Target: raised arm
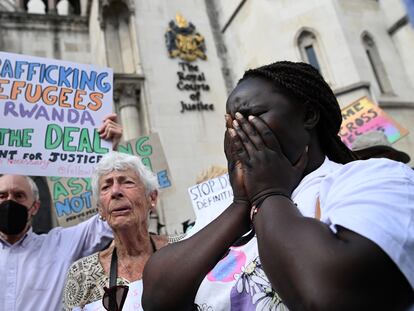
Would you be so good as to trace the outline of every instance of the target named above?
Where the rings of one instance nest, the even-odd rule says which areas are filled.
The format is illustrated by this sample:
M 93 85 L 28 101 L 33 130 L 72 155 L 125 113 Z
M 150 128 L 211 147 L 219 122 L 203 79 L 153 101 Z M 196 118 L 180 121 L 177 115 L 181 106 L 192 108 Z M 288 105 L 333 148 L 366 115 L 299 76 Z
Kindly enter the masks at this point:
M 229 174 L 232 185 L 239 184 L 234 194 L 234 202 L 213 222 L 190 238 L 167 246 L 156 252 L 146 264 L 143 277 L 144 291 L 142 301 L 145 311 L 180 310 L 192 310 L 198 289 L 202 281 L 207 274 L 223 256 L 228 249 L 237 239 L 250 230 L 249 212 L 250 206 L 246 200 L 241 178 L 240 166 L 235 163 L 229 162 Z M 231 146 L 226 143 L 229 138 L 226 134 L 225 143 L 225 151 L 227 156 L 231 151 Z
M 107 245 L 108 245 L 113 238 L 113 234 L 111 229 L 106 222 L 99 219 L 97 214 L 89 219 L 77 225 L 71 227 L 65 228 L 58 227 L 51 230 L 48 236 L 53 243 L 55 243 L 70 260 L 72 262 L 101 250 Z
M 240 116 L 231 137 L 239 148 L 238 155 L 244 169 L 244 183 L 247 194 L 253 205 L 261 206 L 255 215 L 253 223 L 257 235 L 260 258 L 267 276 L 288 307 L 295 310 L 406 310 L 414 301 L 414 293 L 406 278 L 393 261 L 377 244 L 359 234 L 337 225 L 337 232 L 333 232 L 328 225 L 317 220 L 303 216 L 290 198 L 292 191 L 298 184 L 307 162 L 307 149 L 296 165 L 292 165 L 283 154 L 276 138 L 261 119 L 256 117 L 246 119 Z M 352 212 L 370 205 L 362 200 L 358 203 L 351 200 L 356 188 L 350 187 L 348 193 L 344 192 L 342 202 L 325 202 L 341 209 L 341 214 L 352 218 Z M 382 181 L 377 181 L 378 188 L 370 192 L 361 185 L 360 191 L 364 191 L 365 199 L 374 196 L 388 190 L 386 185 L 381 189 Z M 408 191 L 404 200 L 409 202 Z M 371 211 L 375 211 L 376 206 L 370 206 Z

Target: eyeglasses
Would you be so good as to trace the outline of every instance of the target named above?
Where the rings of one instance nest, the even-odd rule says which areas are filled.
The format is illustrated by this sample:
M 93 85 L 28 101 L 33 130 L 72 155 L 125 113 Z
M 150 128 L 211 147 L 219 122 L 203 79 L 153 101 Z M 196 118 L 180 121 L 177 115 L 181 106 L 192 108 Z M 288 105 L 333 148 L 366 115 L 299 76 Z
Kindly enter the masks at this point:
M 128 286 L 124 285 L 117 285 L 109 288 L 105 287 L 104 288 L 105 293 L 102 299 L 102 303 L 105 309 L 109 311 L 122 311 L 127 295 L 129 288 Z

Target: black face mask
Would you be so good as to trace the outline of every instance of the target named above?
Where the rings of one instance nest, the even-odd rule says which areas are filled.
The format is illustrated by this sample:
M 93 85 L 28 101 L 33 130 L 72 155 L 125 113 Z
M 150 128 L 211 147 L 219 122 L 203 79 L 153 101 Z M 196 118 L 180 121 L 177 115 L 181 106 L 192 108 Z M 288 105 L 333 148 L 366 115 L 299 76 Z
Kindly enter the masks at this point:
M 13 200 L 7 200 L 0 203 L 0 231 L 7 235 L 16 235 L 22 232 L 25 228 L 28 221 L 28 209 L 23 205 Z

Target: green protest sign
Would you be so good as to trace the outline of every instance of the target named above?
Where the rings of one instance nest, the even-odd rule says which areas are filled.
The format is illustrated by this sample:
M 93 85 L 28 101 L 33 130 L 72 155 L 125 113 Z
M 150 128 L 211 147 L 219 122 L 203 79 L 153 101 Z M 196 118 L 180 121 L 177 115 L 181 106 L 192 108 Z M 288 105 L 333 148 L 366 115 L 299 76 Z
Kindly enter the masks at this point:
M 171 176 L 158 134 L 156 133 L 153 133 L 134 139 L 128 141 L 121 144 L 118 148 L 119 151 L 125 153 L 139 156 L 142 160 L 143 164 L 148 167 L 151 171 L 155 173 L 158 179 L 159 186 L 161 189 L 168 188 L 172 186 L 171 180 Z
M 97 213 L 97 209 L 93 199 L 90 178 L 76 178 L 48 177 L 47 179 L 53 202 L 53 212 L 57 220 L 59 226 L 68 227 L 84 221 Z M 151 134 L 139 137 L 120 144 L 118 148 L 120 152 L 138 156 L 140 157 L 144 165 L 148 167 L 157 177 L 161 191 L 170 188 L 172 184 L 169 170 L 159 137 L 156 132 Z
M 48 177 L 47 180 L 53 203 L 53 210 L 59 226 L 68 227 L 79 223 L 89 218 L 98 212 L 96 206 L 92 200 L 92 192 L 90 178 L 74 178 L 52 177 Z

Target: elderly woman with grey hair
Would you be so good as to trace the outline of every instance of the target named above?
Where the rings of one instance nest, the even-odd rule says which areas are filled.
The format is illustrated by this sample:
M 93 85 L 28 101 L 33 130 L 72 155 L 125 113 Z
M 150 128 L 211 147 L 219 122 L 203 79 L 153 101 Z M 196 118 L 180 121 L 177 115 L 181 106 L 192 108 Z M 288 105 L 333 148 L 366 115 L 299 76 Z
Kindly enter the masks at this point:
M 107 221 L 114 234 L 114 241 L 104 250 L 79 260 L 72 265 L 68 273 L 64 294 L 64 310 L 82 309 L 87 304 L 101 300 L 106 310 L 121 310 L 126 297 L 129 283 L 141 280 L 144 267 L 148 259 L 155 251 L 168 243 L 167 237 L 150 234 L 148 230 L 148 220 L 150 211 L 155 208 L 158 199 L 157 180 L 155 175 L 144 166 L 139 157 L 113 152 L 105 155 L 96 167 L 92 179 L 92 186 L 101 218 Z

